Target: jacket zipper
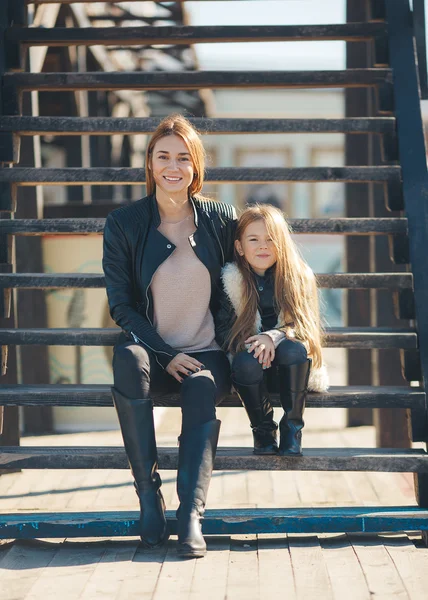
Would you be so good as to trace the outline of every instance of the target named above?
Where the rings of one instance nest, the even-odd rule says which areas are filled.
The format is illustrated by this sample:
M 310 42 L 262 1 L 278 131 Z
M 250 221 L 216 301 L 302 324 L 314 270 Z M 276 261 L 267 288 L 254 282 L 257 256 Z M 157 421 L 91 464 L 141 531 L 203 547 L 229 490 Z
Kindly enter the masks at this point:
M 210 222 L 211 224 L 214 232 L 216 236 L 217 241 L 219 245 L 222 257 L 222 266 L 225 266 L 225 259 L 223 249 L 220 242 L 217 231 L 213 222 L 211 220 Z
M 131 331 L 131 335 L 136 343 L 140 343 L 146 346 L 151 349 L 154 353 L 156 361 L 163 369 L 163 366 L 159 362 L 157 358 L 157 353 L 166 355 L 172 357 L 169 353 L 162 351 L 157 351 L 150 346 L 147 342 L 143 342 L 135 333 Z M 151 326 L 154 327 L 154 326 L 148 314 L 149 302 L 148 292 L 151 285 L 154 277 L 160 265 L 159 265 L 153 274 L 149 283 L 146 289 L 146 317 Z

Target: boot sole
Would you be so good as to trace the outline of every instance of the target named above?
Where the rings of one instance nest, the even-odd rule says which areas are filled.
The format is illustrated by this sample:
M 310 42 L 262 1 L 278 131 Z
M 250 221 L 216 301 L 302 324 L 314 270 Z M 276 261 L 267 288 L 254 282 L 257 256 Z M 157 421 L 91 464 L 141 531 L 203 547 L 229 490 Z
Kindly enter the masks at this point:
M 255 449 L 253 450 L 253 454 L 258 455 L 277 455 L 278 453 L 278 449 L 272 448 L 267 448 L 265 449 Z
M 303 456 L 303 452 L 298 453 L 286 451 L 281 451 L 280 449 L 279 454 L 281 456 L 292 456 L 299 457 Z
M 184 550 L 177 549 L 177 555 L 181 558 L 201 558 L 206 556 L 207 552 L 205 549 L 205 551 L 201 550 L 198 551 Z
M 162 547 L 167 543 L 170 536 L 167 534 L 162 540 L 155 544 L 151 544 L 149 543 L 144 539 L 140 537 L 141 543 L 142 546 L 146 549 L 157 549 Z

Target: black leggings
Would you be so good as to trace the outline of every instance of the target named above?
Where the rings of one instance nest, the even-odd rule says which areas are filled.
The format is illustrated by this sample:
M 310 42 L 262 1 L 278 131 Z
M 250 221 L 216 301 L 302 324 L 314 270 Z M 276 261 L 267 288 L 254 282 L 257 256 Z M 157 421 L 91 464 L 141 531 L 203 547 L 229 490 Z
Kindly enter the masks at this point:
M 141 399 L 166 394 L 179 393 L 182 413 L 182 430 L 202 424 L 216 418 L 216 406 L 230 391 L 231 384 L 229 362 L 224 352 L 220 351 L 197 352 L 188 354 L 201 362 L 206 369 L 188 376 L 180 383 L 159 366 L 152 354 L 146 351 L 144 347 L 131 341 L 116 344 L 114 349 L 113 362 L 114 386 L 120 393 L 129 398 Z
M 307 360 L 307 352 L 305 347 L 301 342 L 285 338 L 276 347 L 275 356 L 271 368 L 264 370 L 258 360 L 254 356 L 254 352 L 241 351 L 234 356 L 232 367 L 232 380 L 238 384 L 245 385 L 250 385 L 258 383 L 266 376 L 269 391 L 273 392 L 277 391 L 278 386 L 277 377 L 278 366 L 288 366 L 305 363 Z

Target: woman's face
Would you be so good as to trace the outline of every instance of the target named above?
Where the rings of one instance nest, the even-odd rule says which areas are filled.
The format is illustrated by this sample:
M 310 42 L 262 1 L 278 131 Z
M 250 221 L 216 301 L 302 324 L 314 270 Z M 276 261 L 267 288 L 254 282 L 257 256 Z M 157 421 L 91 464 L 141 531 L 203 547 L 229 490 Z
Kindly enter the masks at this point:
M 157 141 L 153 149 L 151 166 L 154 179 L 157 187 L 162 189 L 167 194 L 179 194 L 187 190 L 192 182 L 194 174 L 194 170 L 192 160 L 187 146 L 181 137 L 174 135 L 164 137 Z
M 264 220 L 258 219 L 247 226 L 244 231 L 241 240 L 236 240 L 235 245 L 238 253 L 245 258 L 255 272 L 259 275 L 263 276 L 267 270 L 275 264 L 277 259 L 277 254 L 275 246 L 269 235 Z

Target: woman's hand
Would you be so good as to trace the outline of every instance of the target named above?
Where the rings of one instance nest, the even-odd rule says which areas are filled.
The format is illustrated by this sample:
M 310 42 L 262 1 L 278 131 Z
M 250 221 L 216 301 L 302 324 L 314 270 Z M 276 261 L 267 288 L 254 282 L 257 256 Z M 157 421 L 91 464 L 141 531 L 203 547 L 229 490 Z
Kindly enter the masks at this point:
M 166 371 L 179 382 L 182 383 L 183 379 L 180 374 L 186 375 L 190 375 L 195 372 L 198 372 L 205 368 L 204 365 L 197 360 L 189 356 L 184 353 L 180 353 L 173 358 L 167 366 Z
M 258 335 L 252 336 L 245 340 L 245 344 L 249 344 L 248 351 L 249 353 L 254 352 L 254 356 L 264 368 L 270 368 L 275 356 L 275 347 L 273 342 L 271 338 L 267 335 L 260 334 Z

